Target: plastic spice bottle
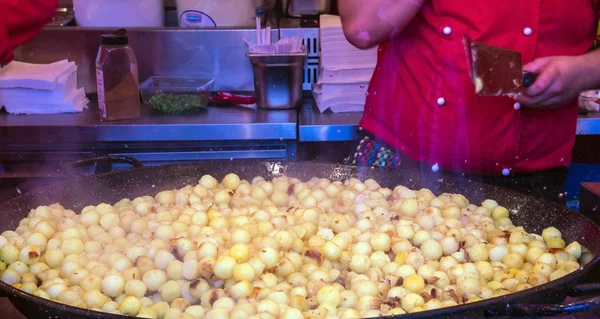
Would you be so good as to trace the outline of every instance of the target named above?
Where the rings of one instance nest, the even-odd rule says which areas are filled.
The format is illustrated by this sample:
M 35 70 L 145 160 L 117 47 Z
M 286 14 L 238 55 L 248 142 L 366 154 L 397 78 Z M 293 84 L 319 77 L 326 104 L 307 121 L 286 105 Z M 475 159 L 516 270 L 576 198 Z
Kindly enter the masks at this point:
M 128 43 L 128 38 L 124 29 L 120 29 L 113 34 L 101 36 L 101 45 L 97 56 L 96 65 L 97 87 L 98 94 L 99 114 L 102 119 L 107 121 L 131 119 L 135 119 L 140 117 L 139 81 L 137 60 L 133 50 Z

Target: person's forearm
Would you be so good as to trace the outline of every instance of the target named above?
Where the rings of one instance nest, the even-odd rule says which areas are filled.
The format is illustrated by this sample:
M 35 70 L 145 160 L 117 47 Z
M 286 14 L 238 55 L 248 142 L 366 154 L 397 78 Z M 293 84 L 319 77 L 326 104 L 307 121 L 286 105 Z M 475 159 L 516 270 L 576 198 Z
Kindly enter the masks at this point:
M 600 49 L 597 49 L 584 55 L 580 56 L 582 62 L 579 73 L 582 79 L 583 86 L 583 90 L 600 89 Z
M 425 0 L 339 0 L 339 11 L 345 35 L 352 44 L 359 48 L 369 48 L 387 40 L 395 31 L 402 31 L 410 22 L 415 17 Z

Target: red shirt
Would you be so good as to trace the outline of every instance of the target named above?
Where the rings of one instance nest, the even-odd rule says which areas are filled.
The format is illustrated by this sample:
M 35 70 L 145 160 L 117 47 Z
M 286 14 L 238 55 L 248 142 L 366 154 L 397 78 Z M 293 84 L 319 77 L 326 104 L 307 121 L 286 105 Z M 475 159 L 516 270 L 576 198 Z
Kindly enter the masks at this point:
M 26 42 L 38 34 L 47 22 L 51 20 L 58 5 L 58 0 L 0 0 L 0 65 L 8 64 L 13 58 L 13 50 Z
M 480 97 L 475 95 L 473 85 L 469 77 L 463 38 L 464 33 L 473 40 L 522 52 L 523 64 L 540 57 L 563 55 L 576 56 L 590 51 L 596 35 L 597 15 L 600 0 L 515 0 L 493 1 L 469 0 L 435 0 L 426 2 L 418 14 L 403 32 L 394 36 L 379 48 L 378 63 L 369 88 L 366 107 L 361 126 L 410 158 L 446 169 L 464 172 L 498 175 L 506 168 L 514 172 L 529 172 L 568 166 L 576 134 L 577 110 L 576 101 L 565 107 L 550 110 L 521 108 L 516 111 L 514 99 L 507 97 Z

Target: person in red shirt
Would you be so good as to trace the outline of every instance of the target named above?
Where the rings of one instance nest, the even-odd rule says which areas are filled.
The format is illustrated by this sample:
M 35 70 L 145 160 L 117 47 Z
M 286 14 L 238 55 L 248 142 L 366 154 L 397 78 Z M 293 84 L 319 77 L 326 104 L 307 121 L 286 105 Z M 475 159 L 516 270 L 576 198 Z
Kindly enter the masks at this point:
M 0 65 L 5 65 L 9 63 L 13 60 L 13 53 L 14 49 L 27 42 L 41 31 L 45 24 L 49 22 L 55 14 L 55 11 L 58 6 L 58 0 L 0 0 Z
M 485 182 L 509 187 L 560 202 L 575 139 L 578 110 L 576 99 L 581 91 L 600 87 L 600 52 L 591 51 L 595 39 L 600 0 L 539 0 L 517 1 L 443 0 L 339 0 L 339 10 L 345 35 L 352 44 L 359 48 L 368 48 L 378 45 L 378 62 L 370 84 L 364 114 L 360 124 L 363 137 L 356 153 L 348 159 L 348 163 L 394 167 L 404 160 L 418 162 L 423 169 L 440 170 L 480 177 Z M 540 74 L 534 83 L 515 99 L 508 97 L 477 97 L 470 78 L 463 41 L 464 34 L 474 41 L 518 51 L 522 54 L 524 70 Z

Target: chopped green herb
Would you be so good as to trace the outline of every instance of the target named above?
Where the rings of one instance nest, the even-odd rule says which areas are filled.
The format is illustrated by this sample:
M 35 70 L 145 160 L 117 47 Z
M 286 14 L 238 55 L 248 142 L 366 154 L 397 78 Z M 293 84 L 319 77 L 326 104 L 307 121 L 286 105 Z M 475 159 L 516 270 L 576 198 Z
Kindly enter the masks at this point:
M 182 113 L 190 111 L 197 109 L 206 107 L 207 101 L 198 95 L 188 94 L 156 94 L 151 98 L 149 102 L 152 108 L 156 110 L 164 113 L 173 114 Z

